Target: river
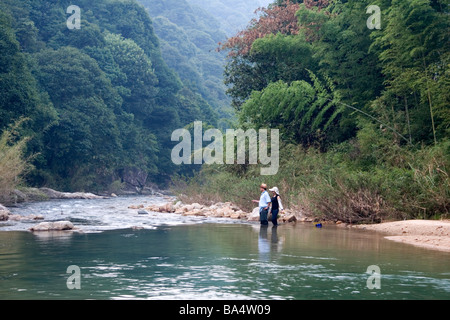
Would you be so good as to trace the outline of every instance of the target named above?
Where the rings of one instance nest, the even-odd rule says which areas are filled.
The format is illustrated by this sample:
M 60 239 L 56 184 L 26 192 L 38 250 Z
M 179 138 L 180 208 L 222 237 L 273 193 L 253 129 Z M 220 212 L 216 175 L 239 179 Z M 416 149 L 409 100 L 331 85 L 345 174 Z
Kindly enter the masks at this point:
M 33 233 L 26 231 L 34 222 L 0 222 L 0 299 L 243 299 L 298 300 L 309 299 L 450 299 L 450 254 L 415 247 L 387 240 L 377 233 L 325 225 L 320 230 L 311 224 L 281 225 L 277 228 L 262 227 L 258 224 L 220 218 L 190 217 L 165 213 L 137 214 L 137 210 L 128 209 L 129 205 L 161 203 L 166 200 L 156 197 L 120 197 L 100 200 L 63 200 L 24 204 L 12 209 L 12 213 L 29 214 L 43 214 L 45 221 L 70 220 L 83 232 Z M 377 266 L 379 274 L 367 273 L 369 266 Z M 75 266 L 78 271 L 67 270 L 69 266 Z M 80 286 L 71 289 L 76 284 Z

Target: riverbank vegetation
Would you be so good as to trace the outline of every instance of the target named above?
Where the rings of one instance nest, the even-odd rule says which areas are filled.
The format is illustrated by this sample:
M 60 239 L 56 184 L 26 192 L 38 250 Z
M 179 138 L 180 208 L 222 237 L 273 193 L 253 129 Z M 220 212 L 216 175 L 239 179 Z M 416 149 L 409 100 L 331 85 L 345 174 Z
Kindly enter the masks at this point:
M 450 180 L 448 176 L 449 158 L 449 142 L 417 149 L 402 148 L 389 143 L 376 146 L 385 148 L 378 158 L 363 152 L 365 147 L 372 147 L 372 135 L 370 146 L 357 139 L 337 145 L 324 152 L 314 148 L 306 149 L 298 145 L 284 145 L 280 153 L 280 170 L 275 176 L 261 176 L 259 166 L 223 165 L 205 166 L 200 173 L 190 178 L 183 177 L 175 181 L 173 189 L 179 199 L 186 203 L 196 202 L 209 205 L 218 202 L 232 202 L 247 212 L 253 209 L 252 199 L 259 199 L 259 184 L 264 183 L 278 187 L 285 206 L 296 212 L 313 218 L 352 223 L 372 223 L 384 220 L 448 218 L 450 202 Z
M 231 201 L 246 210 L 251 208 L 251 200 L 259 197 L 258 186 L 263 182 L 279 188 L 285 204 L 305 214 L 320 218 L 355 223 L 377 222 L 388 219 L 434 218 L 447 217 L 450 210 L 450 184 L 449 180 L 450 154 L 449 71 L 448 8 L 441 0 L 388 1 L 277 1 L 267 9 L 244 30 L 220 46 L 222 50 L 229 50 L 225 76 L 238 118 L 237 128 L 280 129 L 280 169 L 275 176 L 260 176 L 258 166 L 242 165 L 206 166 L 197 176 L 176 181 L 174 189 L 184 201 L 206 202 Z M 368 29 L 366 9 L 370 5 L 378 5 L 381 10 L 381 29 Z
M 27 137 L 23 138 L 18 137 L 18 130 L 27 119 L 20 119 L 11 127 L 3 131 L 0 137 L 0 203 L 9 203 L 12 194 L 16 188 L 20 185 L 25 174 L 31 169 L 30 164 L 30 159 L 25 158 L 25 149 L 26 145 L 29 140 Z

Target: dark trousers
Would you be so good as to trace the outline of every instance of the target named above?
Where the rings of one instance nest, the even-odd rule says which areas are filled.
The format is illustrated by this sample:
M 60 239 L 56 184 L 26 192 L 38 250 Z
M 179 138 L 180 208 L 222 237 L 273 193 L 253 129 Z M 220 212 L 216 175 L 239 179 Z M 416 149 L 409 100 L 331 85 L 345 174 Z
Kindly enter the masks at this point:
M 279 211 L 279 209 L 276 209 L 271 211 L 272 215 L 272 221 L 273 225 L 275 225 L 276 227 L 277 223 L 277 219 Z
M 261 225 L 268 225 L 268 209 L 264 209 L 262 206 L 260 209 L 260 221 Z

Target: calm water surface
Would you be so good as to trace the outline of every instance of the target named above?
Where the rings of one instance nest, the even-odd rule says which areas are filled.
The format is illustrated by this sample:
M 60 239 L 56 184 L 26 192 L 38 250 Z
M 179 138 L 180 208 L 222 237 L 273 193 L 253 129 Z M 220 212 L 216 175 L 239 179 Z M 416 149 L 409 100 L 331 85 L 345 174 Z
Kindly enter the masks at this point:
M 43 214 L 47 220 L 56 220 L 62 216 L 82 229 L 84 233 L 30 233 L 25 231 L 29 223 L 3 223 L 0 227 L 0 240 L 0 299 L 450 299 L 450 254 L 418 248 L 386 240 L 379 234 L 357 230 L 350 230 L 326 225 L 320 230 L 310 224 L 282 225 L 276 228 L 221 219 L 188 218 L 177 215 L 153 214 L 142 216 L 126 207 L 131 203 L 143 202 L 142 198 L 119 198 L 117 199 L 88 201 L 84 200 L 57 201 L 26 205 L 13 210 L 18 212 Z M 368 289 L 367 267 L 377 265 L 381 270 L 380 289 Z M 68 290 L 66 283 L 71 274 L 67 273 L 67 268 L 72 265 L 79 266 L 81 289 Z M 163 199 L 151 198 L 147 202 L 157 202 Z M 132 226 L 145 228 L 136 230 Z

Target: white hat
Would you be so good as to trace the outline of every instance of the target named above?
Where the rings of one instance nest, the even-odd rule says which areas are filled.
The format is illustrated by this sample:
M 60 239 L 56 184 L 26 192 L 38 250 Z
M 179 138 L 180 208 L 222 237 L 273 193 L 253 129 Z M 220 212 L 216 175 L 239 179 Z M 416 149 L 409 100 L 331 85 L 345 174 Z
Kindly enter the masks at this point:
M 279 195 L 279 191 L 277 187 L 273 187 L 272 189 L 269 189 L 269 191 L 272 191 L 277 192 L 275 193 Z

